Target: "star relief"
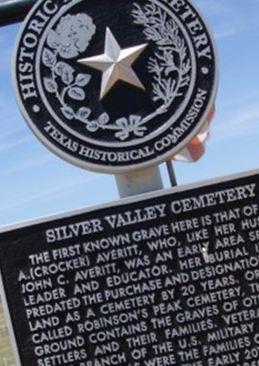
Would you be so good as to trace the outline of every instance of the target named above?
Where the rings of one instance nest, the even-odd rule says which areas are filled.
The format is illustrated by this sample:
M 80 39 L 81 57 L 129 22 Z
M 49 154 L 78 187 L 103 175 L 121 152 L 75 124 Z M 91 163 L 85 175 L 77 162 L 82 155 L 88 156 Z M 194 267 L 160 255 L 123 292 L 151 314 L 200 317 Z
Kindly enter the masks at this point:
M 102 72 L 102 78 L 100 95 L 100 99 L 103 99 L 115 84 L 120 80 L 143 90 L 145 90 L 144 86 L 133 69 L 132 66 L 148 45 L 147 43 L 123 49 L 120 46 L 109 28 L 106 28 L 105 45 L 104 54 L 78 60 L 78 62 L 89 67 L 93 68 Z

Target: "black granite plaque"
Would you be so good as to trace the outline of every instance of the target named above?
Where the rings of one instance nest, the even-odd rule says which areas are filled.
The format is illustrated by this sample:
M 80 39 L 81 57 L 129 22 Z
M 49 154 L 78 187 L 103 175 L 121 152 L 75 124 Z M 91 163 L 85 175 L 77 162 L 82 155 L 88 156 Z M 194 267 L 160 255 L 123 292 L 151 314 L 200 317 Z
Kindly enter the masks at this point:
M 7 301 L 21 366 L 104 366 L 109 365 L 132 366 L 159 365 L 212 366 L 230 365 L 255 366 L 259 361 L 259 193 L 259 171 L 189 188 L 163 191 L 88 210 L 4 230 L 0 237 L 0 258 L 3 293 Z

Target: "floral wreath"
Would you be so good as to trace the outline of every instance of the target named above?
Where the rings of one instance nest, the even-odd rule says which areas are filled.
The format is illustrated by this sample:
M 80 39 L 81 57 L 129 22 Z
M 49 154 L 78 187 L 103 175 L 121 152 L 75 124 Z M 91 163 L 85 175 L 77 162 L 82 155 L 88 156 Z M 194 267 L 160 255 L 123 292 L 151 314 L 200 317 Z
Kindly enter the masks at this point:
M 43 81 L 46 91 L 55 95 L 61 106 L 61 113 L 69 120 L 76 120 L 83 124 L 89 132 L 94 133 L 99 130 L 108 130 L 113 131 L 116 138 L 121 141 L 126 140 L 131 134 L 136 137 L 143 137 L 147 129 L 146 124 L 156 116 L 166 113 L 174 100 L 183 95 L 183 88 L 189 85 L 191 79 L 190 75 L 191 65 L 184 39 L 179 34 L 179 27 L 173 19 L 168 20 L 166 14 L 153 1 L 149 0 L 148 4 L 142 7 L 135 3 L 132 13 L 135 24 L 143 26 L 146 39 L 155 43 L 158 50 L 148 61 L 148 71 L 152 76 L 152 98 L 154 102 L 162 101 L 162 105 L 157 110 L 145 117 L 131 114 L 128 118 L 124 117 L 117 119 L 113 124 L 109 124 L 110 118 L 107 113 L 103 113 L 97 118 L 93 120 L 89 119 L 92 112 L 90 108 L 84 107 L 74 110 L 69 103 L 70 99 L 81 101 L 85 100 L 86 94 L 84 88 L 90 83 L 91 75 L 82 73 L 75 75 L 75 69 L 65 61 L 76 57 L 86 50 L 96 31 L 96 26 L 88 15 L 82 13 L 62 17 L 55 30 L 51 30 L 47 39 L 47 45 L 44 49 L 42 55 L 43 64 L 51 71 L 51 77 L 45 77 Z M 58 85 L 57 80 L 61 81 L 62 87 Z

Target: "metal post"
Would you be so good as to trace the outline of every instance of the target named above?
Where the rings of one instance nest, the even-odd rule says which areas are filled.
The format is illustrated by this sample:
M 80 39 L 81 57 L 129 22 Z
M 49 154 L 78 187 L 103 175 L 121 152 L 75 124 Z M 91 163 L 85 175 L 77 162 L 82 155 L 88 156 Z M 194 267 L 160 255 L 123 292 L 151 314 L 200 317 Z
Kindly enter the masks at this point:
M 3 26 L 22 21 L 28 13 L 31 8 L 35 4 L 36 0 L 7 0 L 5 1 L 0 1 L 0 26 Z
M 158 190 L 163 189 L 163 184 L 160 172 L 159 167 L 153 167 L 148 169 L 137 171 L 123 175 L 116 175 L 115 177 L 120 196 L 122 198 L 135 195 L 154 191 Z
M 166 163 L 169 177 L 172 188 L 173 187 L 177 186 L 177 181 L 175 173 L 172 162 L 171 161 L 167 161 Z

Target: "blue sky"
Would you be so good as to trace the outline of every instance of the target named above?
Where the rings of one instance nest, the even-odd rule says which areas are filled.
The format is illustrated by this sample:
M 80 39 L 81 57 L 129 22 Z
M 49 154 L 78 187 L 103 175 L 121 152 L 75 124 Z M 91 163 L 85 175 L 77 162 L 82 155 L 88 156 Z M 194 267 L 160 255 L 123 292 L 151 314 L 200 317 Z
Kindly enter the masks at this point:
M 259 0 L 194 0 L 207 19 L 214 33 L 219 50 L 220 70 L 220 83 L 217 101 L 217 114 L 213 123 L 212 134 L 205 157 L 196 164 L 176 163 L 175 168 L 179 185 L 253 169 L 259 168 L 259 4 Z M 15 101 L 10 75 L 12 52 L 19 25 L 15 25 L 0 29 L 0 180 L 0 225 L 31 219 L 60 212 L 94 205 L 118 199 L 117 189 L 113 176 L 97 174 L 80 169 L 69 164 L 47 151 L 31 132 L 21 116 Z M 169 185 L 165 167 L 161 167 L 165 187 Z

